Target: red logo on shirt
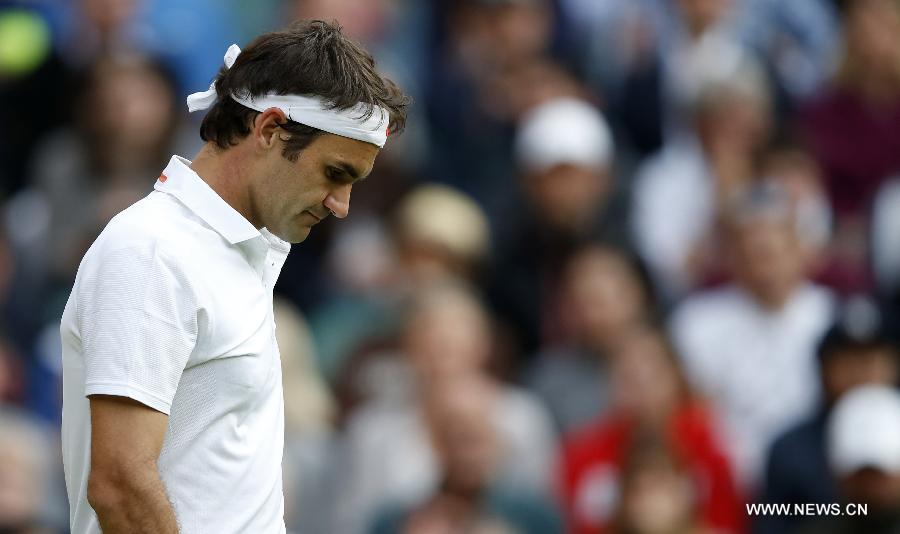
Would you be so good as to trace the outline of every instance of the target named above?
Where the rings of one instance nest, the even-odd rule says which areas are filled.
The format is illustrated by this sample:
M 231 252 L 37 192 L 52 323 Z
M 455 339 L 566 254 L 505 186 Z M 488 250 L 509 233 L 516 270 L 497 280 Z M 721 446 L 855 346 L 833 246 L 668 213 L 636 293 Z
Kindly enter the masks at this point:
M 166 175 L 162 174 L 161 174 L 159 178 L 159 181 L 162 182 L 166 182 L 168 178 L 167 177 Z

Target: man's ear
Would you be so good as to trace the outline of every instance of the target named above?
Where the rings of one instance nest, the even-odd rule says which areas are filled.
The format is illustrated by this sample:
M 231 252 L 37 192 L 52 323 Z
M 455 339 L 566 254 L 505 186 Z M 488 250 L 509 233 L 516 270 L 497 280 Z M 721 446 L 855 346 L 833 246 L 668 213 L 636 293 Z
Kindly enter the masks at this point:
M 276 146 L 280 132 L 279 126 L 287 121 L 284 112 L 277 108 L 269 108 L 257 115 L 254 121 L 252 132 L 251 132 L 256 145 L 260 149 L 267 150 Z

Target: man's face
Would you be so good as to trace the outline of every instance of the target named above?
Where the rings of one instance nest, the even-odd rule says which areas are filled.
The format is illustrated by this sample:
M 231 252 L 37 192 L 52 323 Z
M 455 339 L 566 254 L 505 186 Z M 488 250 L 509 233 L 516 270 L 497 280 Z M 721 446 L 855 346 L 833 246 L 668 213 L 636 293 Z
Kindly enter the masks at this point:
M 840 486 L 848 502 L 866 503 L 870 505 L 873 512 L 896 511 L 900 506 L 900 473 L 889 473 L 877 469 L 865 468 L 848 475 L 843 476 L 839 481 Z
M 733 273 L 742 285 L 765 304 L 780 306 L 781 302 L 804 276 L 804 265 L 798 240 L 790 224 L 772 217 L 760 216 L 736 226 L 731 236 L 730 244 L 732 251 Z
M 824 391 L 829 402 L 833 402 L 844 393 L 855 387 L 866 384 L 894 385 L 900 377 L 897 355 L 891 347 L 886 345 L 872 345 L 874 346 L 848 347 L 835 350 L 824 362 L 822 368 L 822 375 Z
M 626 260 L 611 250 L 591 249 L 580 254 L 571 262 L 567 275 L 566 293 L 572 312 L 573 325 L 578 335 L 593 342 L 603 343 L 620 335 L 622 328 L 632 325 L 643 314 L 644 296 L 640 285 Z
M 609 188 L 609 178 L 607 170 L 564 164 L 525 176 L 527 191 L 541 221 L 557 231 L 577 232 L 587 229 L 593 222 L 597 212 L 603 208 Z
M 256 216 L 258 223 L 280 238 L 291 243 L 303 242 L 309 234 L 311 227 L 332 213 L 341 219 L 348 214 L 352 186 L 371 172 L 379 148 L 372 144 L 331 134 L 323 133 L 302 150 L 293 162 L 282 155 L 283 143 L 281 142 L 265 156 L 256 178 L 251 184 L 252 211 Z

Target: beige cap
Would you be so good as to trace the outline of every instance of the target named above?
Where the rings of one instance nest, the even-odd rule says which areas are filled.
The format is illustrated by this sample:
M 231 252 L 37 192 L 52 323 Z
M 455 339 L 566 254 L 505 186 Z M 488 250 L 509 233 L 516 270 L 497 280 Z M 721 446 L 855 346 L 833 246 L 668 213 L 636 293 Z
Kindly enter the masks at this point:
M 490 241 L 488 221 L 482 209 L 468 196 L 454 189 L 443 185 L 432 184 L 420 186 L 408 194 L 402 201 L 398 211 L 398 221 L 401 234 L 406 239 L 438 246 L 461 258 L 471 261 L 483 258 L 487 253 Z

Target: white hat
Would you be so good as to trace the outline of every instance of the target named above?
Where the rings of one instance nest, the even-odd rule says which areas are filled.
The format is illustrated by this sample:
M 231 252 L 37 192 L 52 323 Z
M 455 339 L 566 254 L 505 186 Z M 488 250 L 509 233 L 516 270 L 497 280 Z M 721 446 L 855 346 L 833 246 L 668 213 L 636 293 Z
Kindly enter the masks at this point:
M 900 473 L 900 391 L 888 386 L 865 385 L 855 388 L 842 396 L 834 408 L 829 421 L 827 440 L 829 461 L 834 471 L 839 475 L 846 475 L 867 467 L 873 468 L 889 473 Z
M 521 166 L 528 170 L 535 171 L 543 170 L 560 164 L 569 164 L 597 168 L 606 166 L 611 161 L 613 148 L 612 138 L 608 124 L 598 109 L 585 101 L 573 98 L 558 98 L 540 105 L 529 112 L 520 122 L 516 137 L 516 156 Z

